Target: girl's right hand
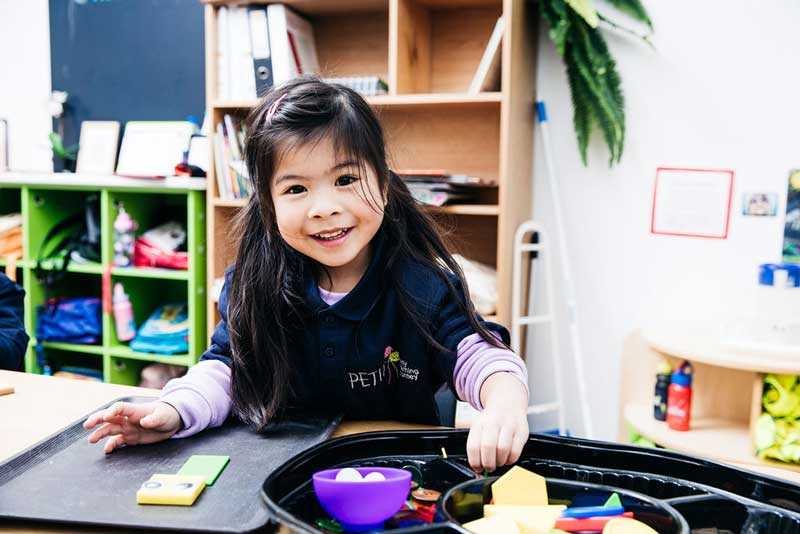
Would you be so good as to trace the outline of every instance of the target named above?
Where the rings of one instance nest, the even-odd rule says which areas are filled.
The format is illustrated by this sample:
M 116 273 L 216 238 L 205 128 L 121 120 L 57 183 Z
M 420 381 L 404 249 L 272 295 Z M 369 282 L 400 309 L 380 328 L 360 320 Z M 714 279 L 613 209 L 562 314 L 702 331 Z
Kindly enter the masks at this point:
M 91 415 L 83 424 L 84 429 L 90 429 L 100 424 L 105 423 L 88 437 L 89 443 L 96 443 L 105 437 L 111 436 L 104 445 L 104 451 L 107 455 L 122 444 L 133 445 L 153 443 L 167 439 L 180 430 L 182 423 L 180 416 L 176 409 L 169 404 L 157 401 L 140 404 L 136 404 L 125 402 L 118 402 L 106 409 Z

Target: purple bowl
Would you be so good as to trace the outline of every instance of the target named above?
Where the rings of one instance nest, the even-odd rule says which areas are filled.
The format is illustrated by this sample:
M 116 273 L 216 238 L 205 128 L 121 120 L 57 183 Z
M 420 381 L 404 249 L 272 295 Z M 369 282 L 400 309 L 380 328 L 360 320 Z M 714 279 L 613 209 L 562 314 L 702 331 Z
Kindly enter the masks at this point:
M 383 523 L 401 509 L 408 496 L 411 484 L 411 472 L 402 469 L 361 467 L 355 469 L 363 476 L 373 472 L 384 474 L 385 480 L 379 481 L 336 481 L 335 477 L 341 469 L 332 469 L 320 471 L 313 474 L 312 479 L 317 498 L 324 509 L 333 517 L 340 522 L 344 530 L 354 532 L 368 531 L 383 527 Z

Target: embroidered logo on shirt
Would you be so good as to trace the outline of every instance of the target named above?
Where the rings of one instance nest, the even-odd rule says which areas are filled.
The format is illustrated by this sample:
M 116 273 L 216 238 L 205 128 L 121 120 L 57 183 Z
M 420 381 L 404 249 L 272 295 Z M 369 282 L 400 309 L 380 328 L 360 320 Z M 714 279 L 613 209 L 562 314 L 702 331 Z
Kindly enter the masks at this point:
M 387 346 L 384 351 L 384 359 L 383 363 L 377 370 L 365 372 L 348 372 L 348 377 L 351 389 L 355 389 L 357 385 L 364 388 L 374 387 L 384 382 L 390 384 L 400 378 L 412 381 L 418 380 L 419 376 L 419 370 L 411 367 L 403 360 L 401 359 L 398 351 L 394 350 L 391 346 Z

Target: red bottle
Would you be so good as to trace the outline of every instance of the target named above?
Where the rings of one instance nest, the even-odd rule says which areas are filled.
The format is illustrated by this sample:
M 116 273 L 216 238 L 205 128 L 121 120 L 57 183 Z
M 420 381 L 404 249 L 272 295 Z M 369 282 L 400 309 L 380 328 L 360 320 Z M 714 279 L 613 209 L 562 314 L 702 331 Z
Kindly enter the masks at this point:
M 671 381 L 668 391 L 667 412 L 666 420 L 670 429 L 681 431 L 688 431 L 690 427 L 691 401 L 692 391 L 691 385 L 692 379 L 692 369 L 691 365 L 688 361 L 683 363 L 679 369 L 672 374 Z

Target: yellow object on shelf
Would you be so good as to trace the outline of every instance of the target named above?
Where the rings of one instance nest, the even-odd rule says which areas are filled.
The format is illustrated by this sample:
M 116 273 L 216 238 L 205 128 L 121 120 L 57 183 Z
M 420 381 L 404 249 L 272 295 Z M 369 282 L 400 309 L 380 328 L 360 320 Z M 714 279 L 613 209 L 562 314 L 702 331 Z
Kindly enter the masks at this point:
M 476 534 L 522 534 L 518 526 L 510 517 L 499 515 L 498 516 L 486 517 L 463 524 L 462 526 L 468 530 Z
M 637 520 L 629 518 L 618 518 L 610 521 L 606 524 L 602 532 L 604 534 L 659 534 L 649 526 Z
M 484 517 L 492 517 L 503 516 L 511 518 L 518 526 L 522 534 L 536 534 L 544 532 L 549 532 L 555 527 L 555 523 L 567 506 L 561 505 L 531 506 L 523 505 L 484 505 Z
M 518 466 L 515 466 L 491 485 L 494 505 L 518 505 L 545 506 L 549 504 L 545 478 Z
M 191 506 L 206 486 L 203 476 L 187 476 L 171 474 L 153 474 L 150 479 L 142 484 L 136 495 L 138 504 L 180 505 L 185 506 Z

